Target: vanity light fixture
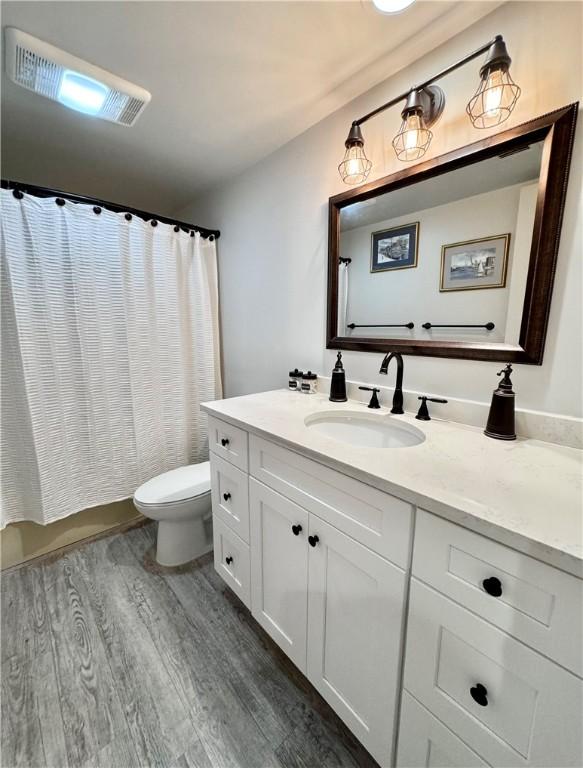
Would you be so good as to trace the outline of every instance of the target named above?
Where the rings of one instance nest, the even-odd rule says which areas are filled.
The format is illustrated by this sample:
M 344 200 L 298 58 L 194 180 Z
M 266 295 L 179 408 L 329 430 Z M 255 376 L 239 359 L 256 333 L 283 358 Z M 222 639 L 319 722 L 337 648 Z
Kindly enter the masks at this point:
M 401 113 L 403 120 L 399 131 L 392 142 L 397 157 L 404 162 L 418 160 L 426 153 L 433 135 L 430 129 L 442 114 L 445 104 L 445 93 L 434 83 L 486 52 L 486 59 L 480 70 L 480 84 L 466 107 L 466 111 L 474 127 L 481 129 L 494 127 L 509 118 L 520 95 L 521 90 L 510 77 L 509 70 L 511 60 L 502 36 L 497 37 L 425 81 L 368 113 L 352 123 L 345 145 L 346 151 L 343 160 L 338 167 L 342 180 L 347 184 L 354 185 L 363 183 L 367 179 L 373 164 L 366 156 L 361 126 L 365 122 L 400 102 L 406 101 Z

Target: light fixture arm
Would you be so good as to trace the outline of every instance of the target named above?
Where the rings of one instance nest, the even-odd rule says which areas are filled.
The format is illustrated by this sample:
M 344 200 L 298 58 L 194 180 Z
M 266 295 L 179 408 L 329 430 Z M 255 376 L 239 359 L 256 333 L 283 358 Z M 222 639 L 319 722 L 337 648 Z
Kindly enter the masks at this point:
M 468 63 L 486 52 L 491 52 L 483 66 L 481 72 L 493 66 L 509 65 L 510 61 L 502 35 L 497 35 L 493 39 L 456 62 L 442 70 L 419 85 L 415 86 L 354 121 L 352 126 L 359 126 L 384 111 L 407 99 L 412 92 L 423 91 L 437 81 Z

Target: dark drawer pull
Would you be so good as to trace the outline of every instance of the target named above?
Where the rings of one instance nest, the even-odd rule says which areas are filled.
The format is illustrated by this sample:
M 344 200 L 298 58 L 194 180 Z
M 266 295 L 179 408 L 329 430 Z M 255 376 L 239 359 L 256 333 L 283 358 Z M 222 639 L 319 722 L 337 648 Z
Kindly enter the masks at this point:
M 227 438 L 222 438 L 221 440 L 221 444 L 223 447 L 227 447 L 229 444 L 229 439 Z
M 292 525 L 292 531 L 295 536 L 298 536 L 302 530 L 302 526 L 299 524 L 296 524 Z
M 224 501 L 228 501 L 231 497 L 231 493 L 227 492 L 225 493 L 223 493 L 223 497 Z
M 233 561 L 233 557 L 231 556 L 227 556 L 225 560 L 226 560 L 227 565 L 230 565 Z
M 502 594 L 502 585 L 500 580 L 496 577 L 490 577 L 482 580 L 482 586 L 486 593 L 494 597 L 500 597 Z
M 316 547 L 316 546 L 319 541 L 319 537 L 316 535 L 310 535 L 308 538 L 309 543 L 312 547 Z
M 487 691 L 485 686 L 478 682 L 474 687 L 470 688 L 470 694 L 475 702 L 479 705 L 483 707 L 488 706 Z

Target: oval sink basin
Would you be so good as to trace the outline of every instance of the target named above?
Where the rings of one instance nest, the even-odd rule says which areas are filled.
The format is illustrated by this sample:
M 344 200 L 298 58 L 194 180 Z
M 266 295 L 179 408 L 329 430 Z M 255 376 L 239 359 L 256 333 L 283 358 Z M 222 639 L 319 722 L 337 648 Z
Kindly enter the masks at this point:
M 325 436 L 343 443 L 361 447 L 378 449 L 408 447 L 420 444 L 426 439 L 423 432 L 415 427 L 387 416 L 382 416 L 374 414 L 365 414 L 358 412 L 334 412 L 328 411 L 309 415 L 305 420 L 306 426 Z

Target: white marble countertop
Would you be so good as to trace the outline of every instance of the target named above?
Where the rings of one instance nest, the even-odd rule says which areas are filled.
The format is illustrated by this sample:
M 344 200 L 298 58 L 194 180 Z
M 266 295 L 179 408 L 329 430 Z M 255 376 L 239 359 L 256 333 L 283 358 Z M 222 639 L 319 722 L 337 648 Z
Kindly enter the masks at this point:
M 375 412 L 356 400 L 339 404 L 331 403 L 325 394 L 305 395 L 284 389 L 205 403 L 201 407 L 208 413 L 312 458 L 326 465 L 575 575 L 583 578 L 583 524 L 582 499 L 583 451 L 527 438 L 506 442 L 487 438 L 481 429 L 436 419 L 426 422 L 418 421 L 410 414 L 393 417 L 385 407 Z M 306 426 L 304 420 L 308 415 L 326 410 L 355 411 L 407 422 L 423 431 L 427 439 L 419 445 L 403 448 L 371 448 L 357 447 L 329 438 Z

